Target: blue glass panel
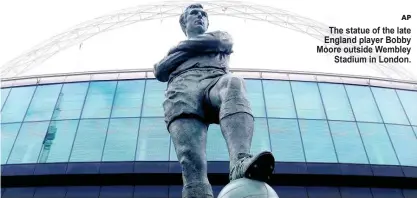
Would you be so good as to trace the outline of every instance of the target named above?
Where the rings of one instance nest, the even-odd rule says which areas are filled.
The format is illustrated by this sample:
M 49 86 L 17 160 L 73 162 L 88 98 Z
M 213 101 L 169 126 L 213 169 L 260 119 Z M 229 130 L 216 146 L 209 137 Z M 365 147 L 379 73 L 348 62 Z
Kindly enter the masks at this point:
M 308 195 L 309 198 L 338 198 L 340 197 L 340 193 L 338 188 L 332 187 L 307 187 Z
M 287 118 L 296 118 L 296 114 L 295 109 L 291 88 L 289 81 L 262 80 L 263 86 L 267 112 L 268 117 Z
M 47 122 L 43 122 L 23 123 L 11 153 L 9 159 L 7 163 L 9 164 L 28 163 L 36 163 L 46 134 L 47 128 L 48 130 L 49 121 Z
M 265 104 L 264 100 L 263 95 L 262 85 L 260 80 L 245 80 L 246 88 L 247 91 L 246 94 L 251 106 L 253 115 L 255 117 L 266 117 L 265 112 Z
M 399 159 L 401 165 L 406 166 L 417 166 L 417 139 L 411 127 L 410 126 L 394 125 L 386 125 L 387 129 L 395 150 Z
M 403 198 L 401 189 L 385 188 L 371 188 L 372 194 L 373 194 L 373 198 Z
M 291 119 L 269 119 L 268 121 L 273 153 L 276 161 L 289 162 L 304 162 L 305 159 L 302 142 L 297 120 Z
M 124 118 L 122 119 L 111 119 L 110 122 L 105 145 L 102 161 L 134 161 L 135 157 L 137 139 L 138 135 L 139 125 L 139 118 Z
M 308 198 L 307 192 L 305 187 L 291 186 L 273 186 L 274 189 L 279 196 L 281 198 Z
M 182 186 L 175 186 L 171 185 L 170 187 L 169 185 L 169 198 L 182 198 L 181 194 L 182 192 Z
M 34 198 L 64 198 L 66 193 L 66 187 L 37 187 L 35 193 Z
M 168 196 L 168 186 L 135 186 L 134 198 L 167 198 Z
M 326 121 L 314 120 L 299 120 L 300 128 L 301 133 L 307 162 L 337 162 L 337 160 L 331 136 L 329 130 L 328 125 Z
M 166 128 L 166 125 L 163 118 L 142 118 L 140 124 L 139 136 L 136 154 L 136 160 L 141 161 L 167 161 L 169 158 L 169 153 L 170 137 L 168 132 Z
M 329 123 L 338 158 L 340 163 L 356 163 L 369 164 L 368 159 L 359 133 L 355 122 L 346 122 L 330 121 Z
M 220 127 L 220 125 L 212 125 L 214 124 L 210 125 L 207 134 L 207 152 L 206 150 L 207 156 L 207 160 L 212 161 L 229 161 L 229 156 L 227 147 L 226 142 L 222 134 Z M 175 152 L 175 150 L 172 151 Z
M 1 89 L 1 109 L 2 109 L 5 102 L 8 96 L 11 89 L 9 88 L 4 88 L 6 89 Z
M 164 116 L 164 112 L 163 107 L 162 105 L 165 97 L 165 91 L 167 86 L 166 83 L 163 83 L 156 80 L 147 80 L 146 85 L 146 87 L 144 99 L 143 111 L 142 116 Z
M 326 119 L 326 116 L 324 112 L 322 103 L 317 83 L 301 82 L 291 82 L 293 92 L 296 106 L 297 113 L 299 118 L 312 119 Z
M 405 111 L 412 125 L 417 125 L 417 107 L 416 103 L 417 99 L 417 92 L 415 91 L 409 91 L 401 90 L 397 90 L 397 92 Z
M 385 123 L 401 124 L 405 124 L 409 125 L 407 118 L 395 91 L 394 89 L 379 88 L 371 87 L 372 91 L 375 97 L 377 104 L 382 116 Z
M 79 126 L 71 155 L 70 162 L 77 162 L 96 161 L 100 161 L 102 156 L 103 148 L 107 130 L 108 119 L 93 119 L 89 120 L 80 120 Z
M 413 126 L 414 132 L 416 135 L 417 138 L 417 127 Z
M 269 137 L 269 133 L 267 124 L 267 120 L 264 118 L 255 118 L 254 129 L 251 147 L 251 153 L 258 153 L 264 151 L 271 151 L 271 143 Z
M 31 187 L 23 187 L 21 188 L 7 188 L 4 193 L 3 192 L 2 198 L 32 198 L 34 194 L 35 188 Z
M 65 121 L 52 121 L 49 126 L 45 140 L 43 144 L 40 156 L 38 161 L 41 163 L 49 162 L 53 163 L 54 162 L 68 162 L 74 140 L 78 124 L 78 120 L 67 120 Z
M 112 117 L 139 117 L 141 112 L 143 95 L 145 80 L 131 80 L 127 81 L 119 81 L 117 87 L 117 92 L 116 90 L 114 105 L 113 103 Z
M 359 86 L 345 85 L 355 116 L 357 121 L 372 122 L 382 122 L 382 120 L 372 94 L 369 87 L 363 86 Z
M 13 122 L 21 122 L 23 119 L 25 115 L 30 102 L 32 98 L 34 92 L 36 88 L 36 86 L 28 86 L 30 87 L 25 87 L 13 88 L 10 92 L 7 100 L 4 105 L 1 115 L 2 119 L 1 120 L 2 123 Z
M 416 190 L 412 189 L 404 189 L 402 190 L 404 197 L 405 198 L 417 198 L 417 188 Z
M 133 186 L 102 186 L 100 190 L 100 198 L 132 198 L 133 196 L 134 190 Z
M 16 138 L 21 125 L 21 123 L 15 123 L 11 124 L 1 124 L 1 164 L 5 164 L 6 163 Z
M 82 114 L 82 118 L 106 118 L 110 116 L 110 114 L 113 102 L 115 90 L 117 82 L 111 81 L 104 82 L 91 82 L 90 85 Z
M 68 187 L 67 190 L 66 198 L 98 198 L 99 196 L 100 191 L 100 187 L 98 186 L 75 186 L 73 187 Z
M 362 137 L 368 156 L 369 160 L 371 164 L 387 164 L 398 165 L 398 161 L 387 133 L 385 128 L 383 124 L 365 123 L 358 123 L 360 133 L 361 133 Z
M 352 111 L 350 104 L 345 91 L 344 85 L 340 84 L 319 83 L 320 92 L 322 96 L 323 101 L 327 115 L 328 119 L 333 120 L 344 120 L 353 121 L 355 120 Z
M 28 109 L 25 119 L 25 121 L 41 121 L 50 120 L 53 112 L 54 112 L 55 106 L 57 102 L 58 96 L 60 92 L 62 85 L 63 84 L 55 84 L 57 85 L 52 85 L 38 86 L 35 92 L 31 103 Z
M 70 83 L 68 84 L 64 84 L 60 93 L 58 99 L 52 118 L 53 120 L 74 119 L 79 119 L 85 99 L 87 90 L 90 83 Z
M 343 198 L 373 198 L 371 191 L 369 188 L 361 188 L 345 187 L 341 187 L 340 190 L 342 197 Z

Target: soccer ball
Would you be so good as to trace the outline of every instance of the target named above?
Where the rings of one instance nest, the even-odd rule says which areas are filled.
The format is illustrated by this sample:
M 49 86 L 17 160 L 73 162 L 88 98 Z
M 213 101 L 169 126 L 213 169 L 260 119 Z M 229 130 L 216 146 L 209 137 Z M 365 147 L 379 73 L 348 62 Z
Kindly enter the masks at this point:
M 267 183 L 259 181 L 249 179 L 245 178 L 241 178 L 233 181 L 226 185 L 221 191 L 218 196 L 218 198 L 279 198 L 277 194 Z

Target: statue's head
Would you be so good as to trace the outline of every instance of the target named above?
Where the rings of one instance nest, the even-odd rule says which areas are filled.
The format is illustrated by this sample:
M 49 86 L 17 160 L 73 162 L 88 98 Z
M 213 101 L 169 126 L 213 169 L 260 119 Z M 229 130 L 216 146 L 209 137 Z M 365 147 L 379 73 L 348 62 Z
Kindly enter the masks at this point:
M 204 10 L 202 5 L 198 3 L 190 5 L 189 5 L 185 10 L 183 14 L 182 13 L 179 20 L 182 30 L 187 37 L 193 37 L 206 32 L 208 28 L 209 23 L 207 14 Z

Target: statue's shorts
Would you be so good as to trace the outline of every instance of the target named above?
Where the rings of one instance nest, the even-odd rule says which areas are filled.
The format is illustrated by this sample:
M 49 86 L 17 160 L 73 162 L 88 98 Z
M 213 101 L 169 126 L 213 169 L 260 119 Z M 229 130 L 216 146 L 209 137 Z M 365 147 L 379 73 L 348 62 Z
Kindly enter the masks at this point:
M 168 84 L 165 94 L 165 100 L 163 104 L 165 115 L 165 120 L 168 130 L 170 124 L 176 119 L 190 117 L 199 119 L 208 124 L 214 123 L 219 125 L 219 121 L 224 117 L 231 114 L 239 112 L 246 112 L 251 114 L 251 109 L 249 103 L 243 94 L 234 95 L 230 100 L 223 102 L 228 104 L 221 104 L 222 107 L 225 106 L 225 108 L 216 107 L 211 104 L 209 94 L 210 90 L 214 87 L 221 77 L 225 75 L 230 75 L 220 69 L 194 68 L 186 71 L 173 78 Z M 236 105 L 237 102 L 241 105 Z

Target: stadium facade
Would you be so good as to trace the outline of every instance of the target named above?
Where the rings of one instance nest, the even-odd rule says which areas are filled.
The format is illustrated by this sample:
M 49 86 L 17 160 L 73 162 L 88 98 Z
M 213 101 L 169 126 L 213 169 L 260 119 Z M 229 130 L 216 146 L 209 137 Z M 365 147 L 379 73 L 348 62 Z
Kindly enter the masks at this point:
M 60 74 L 3 79 L 1 93 L 1 138 L 2 198 L 16 197 L 87 198 L 119 197 L 172 198 L 181 196 L 181 171 L 164 122 L 162 105 L 166 84 L 156 81 L 151 70 L 93 72 Z M 251 151 L 271 150 L 276 157 L 276 170 L 270 183 L 282 198 L 378 198 L 383 197 L 408 198 L 417 197 L 417 83 L 360 76 L 348 76 L 329 74 L 258 70 L 232 70 L 235 74 L 245 78 L 249 98 L 255 118 L 255 130 Z M 209 177 L 216 195 L 228 181 L 228 153 L 219 126 L 211 124 L 208 134 L 207 152 Z

